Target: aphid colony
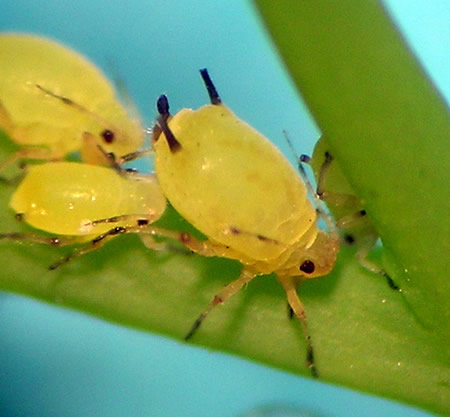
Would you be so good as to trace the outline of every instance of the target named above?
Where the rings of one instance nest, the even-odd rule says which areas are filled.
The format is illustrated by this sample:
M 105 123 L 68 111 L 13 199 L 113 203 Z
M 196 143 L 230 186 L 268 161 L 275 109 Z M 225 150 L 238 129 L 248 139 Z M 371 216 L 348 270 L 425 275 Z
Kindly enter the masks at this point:
M 54 236 L 7 233 L 0 235 L 1 239 L 36 242 L 57 246 L 81 243 L 70 255 L 50 267 L 55 268 L 76 256 L 92 251 L 119 234 L 132 233 L 176 239 L 198 255 L 224 257 L 238 260 L 242 265 L 242 274 L 217 293 L 186 335 L 189 340 L 215 305 L 222 304 L 257 276 L 274 273 L 285 291 L 290 308 L 301 324 L 307 347 L 306 364 L 317 377 L 312 341 L 308 330 L 305 310 L 297 292 L 298 282 L 328 274 L 334 266 L 340 240 L 331 222 L 329 232 L 317 228 L 318 212 L 307 197 L 307 188 L 299 175 L 277 148 L 262 135 L 237 117 L 222 101 L 206 70 L 200 72 L 211 102 L 197 110 L 185 109 L 171 116 L 167 97 L 162 94 L 157 101 L 158 118 L 151 135 L 156 175 L 139 175 L 124 170 L 119 162 L 139 155 L 144 133 L 138 120 L 131 120 L 114 95 L 111 85 L 97 69 L 81 56 L 53 42 L 24 35 L 0 35 L 0 60 L 7 75 L 0 82 L 0 125 L 14 141 L 23 146 L 8 162 L 22 158 L 50 160 L 60 159 L 77 149 L 85 162 L 48 162 L 30 167 L 9 203 L 21 220 Z M 198 240 L 193 235 L 156 228 L 152 223 L 160 218 L 166 208 L 166 199 L 185 219 L 206 236 L 207 240 Z M 346 196 L 326 191 L 325 175 L 333 166 L 328 152 L 325 158 L 313 156 L 312 162 L 319 184 L 318 195 L 328 201 Z M 339 216 L 352 225 L 355 218 L 352 207 Z M 11 60 L 8 51 L 16 47 L 24 53 Z M 373 239 L 372 234 L 361 232 L 355 239 Z M 51 61 L 60 63 L 61 72 L 45 64 Z M 368 250 L 363 246 L 365 252 L 360 256 L 363 261 Z M 324 147 L 322 140 L 317 149 Z

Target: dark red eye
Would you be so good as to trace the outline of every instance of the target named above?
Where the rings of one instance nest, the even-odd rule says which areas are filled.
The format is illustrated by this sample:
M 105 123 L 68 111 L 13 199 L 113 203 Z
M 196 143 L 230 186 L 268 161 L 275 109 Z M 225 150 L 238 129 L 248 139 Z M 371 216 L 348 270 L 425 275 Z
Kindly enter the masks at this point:
M 300 265 L 299 270 L 307 274 L 310 274 L 314 272 L 315 268 L 315 266 L 313 262 L 308 260 L 306 261 L 305 261 Z
M 114 133 L 110 130 L 106 129 L 101 133 L 101 136 L 105 142 L 106 143 L 111 143 L 114 141 L 115 137 Z

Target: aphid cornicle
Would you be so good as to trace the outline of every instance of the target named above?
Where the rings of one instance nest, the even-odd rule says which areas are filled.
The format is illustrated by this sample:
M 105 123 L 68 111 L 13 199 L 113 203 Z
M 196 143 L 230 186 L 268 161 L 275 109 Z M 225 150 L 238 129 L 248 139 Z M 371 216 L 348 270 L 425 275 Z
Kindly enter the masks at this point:
M 142 144 L 145 136 L 137 114 L 131 116 L 117 98 L 113 87 L 101 71 L 84 57 L 72 50 L 53 41 L 32 35 L 5 33 L 0 35 L 0 129 L 5 130 L 12 140 L 22 147 L 14 156 L 0 164 L 0 169 L 21 158 L 50 160 L 61 159 L 71 152 L 80 151 L 85 162 L 94 163 L 105 163 L 102 153 L 97 151 L 98 144 L 107 152 L 113 152 L 118 156 L 136 151 Z
M 259 275 L 275 272 L 286 293 L 289 304 L 301 324 L 307 344 L 307 363 L 313 375 L 317 376 L 311 339 L 307 326 L 305 309 L 297 293 L 298 281 L 326 275 L 331 271 L 335 263 L 339 242 L 337 234 L 318 229 L 316 210 L 308 199 L 306 187 L 295 170 L 277 148 L 257 131 L 234 115 L 230 109 L 223 104 L 206 70 L 200 70 L 212 103 L 197 110 L 183 109 L 174 116 L 170 116 L 167 98 L 162 95 L 158 101 L 159 118 L 153 133 L 153 146 L 155 153 L 155 167 L 157 178 L 166 197 L 176 210 L 207 237 L 207 241 L 198 241 L 191 236 L 183 235 L 183 243 L 195 252 L 205 256 L 220 256 L 238 260 L 244 265 L 241 275 L 221 290 L 195 322 L 186 339 L 190 338 L 214 306 L 222 304 L 246 284 Z
M 29 167 L 29 171 L 11 198 L 10 206 L 23 221 L 36 228 L 47 232 L 55 236 L 34 235 L 23 233 L 11 233 L 1 234 L 0 238 L 19 241 L 28 241 L 56 246 L 63 246 L 78 243 L 87 243 L 49 268 L 53 269 L 74 257 L 93 250 L 101 246 L 111 238 L 128 230 L 137 224 L 149 224 L 159 219 L 166 209 L 166 200 L 154 176 L 152 175 L 139 176 L 105 167 L 74 162 L 51 162 Z

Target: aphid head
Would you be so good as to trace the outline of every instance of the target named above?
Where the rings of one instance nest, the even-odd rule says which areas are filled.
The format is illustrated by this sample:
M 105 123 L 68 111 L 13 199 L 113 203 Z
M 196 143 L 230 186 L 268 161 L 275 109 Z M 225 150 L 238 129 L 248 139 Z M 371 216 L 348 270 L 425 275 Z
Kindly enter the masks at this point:
M 328 233 L 320 230 L 312 246 L 306 250 L 301 251 L 303 252 L 298 265 L 298 273 L 295 275 L 301 275 L 303 278 L 308 279 L 327 275 L 334 267 L 339 246 L 338 236 L 333 233 Z
M 144 139 L 144 132 L 139 123 L 127 118 L 121 118 L 110 121 L 96 120 L 92 122 L 82 134 L 82 142 L 80 151 L 83 161 L 91 164 L 102 165 L 106 164 L 104 154 L 114 154 L 117 158 L 134 152 L 141 147 Z
M 102 106 L 98 105 L 95 109 L 89 108 L 69 97 L 57 93 L 40 84 L 33 85 L 41 92 L 52 99 L 56 99 L 74 114 L 82 115 L 85 117 L 81 123 L 83 136 L 90 137 L 90 143 L 82 143 L 81 150 L 83 160 L 92 163 L 98 163 L 99 156 L 95 149 L 99 146 L 107 153 L 113 153 L 118 156 L 120 156 L 134 152 L 141 147 L 144 140 L 144 130 L 140 124 L 137 111 L 128 112 L 119 101 L 108 101 Z
M 132 118 L 122 107 L 115 103 L 114 105 L 103 111 L 101 119 L 93 120 L 95 127 L 91 128 L 91 133 L 95 136 L 97 144 L 103 148 L 107 152 L 113 152 L 116 156 L 121 156 L 135 151 L 141 147 L 144 141 L 145 133 L 140 123 L 138 118 Z

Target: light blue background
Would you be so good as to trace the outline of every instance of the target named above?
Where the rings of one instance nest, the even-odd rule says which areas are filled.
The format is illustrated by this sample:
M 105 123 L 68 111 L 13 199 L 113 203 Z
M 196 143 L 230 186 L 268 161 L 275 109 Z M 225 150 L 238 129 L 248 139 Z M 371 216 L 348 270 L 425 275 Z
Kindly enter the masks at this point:
M 290 375 L 233 357 L 196 348 L 167 339 L 117 326 L 77 313 L 5 293 L 0 299 L 0 416 L 30 416 L 93 416 L 241 416 L 253 409 L 266 405 L 287 407 L 295 416 L 427 416 L 427 413 L 384 400 Z M 280 131 L 286 129 L 299 152 L 310 153 L 319 134 L 284 73 L 249 4 L 241 0 L 185 1 L 163 0 L 78 0 L 73 2 L 56 0 L 2 0 L 0 7 L 0 31 L 13 30 L 45 34 L 66 43 L 90 57 L 112 77 L 121 75 L 147 124 L 151 125 L 155 115 L 154 100 L 161 92 L 169 95 L 173 112 L 182 107 L 197 107 L 207 101 L 197 70 L 207 65 L 225 102 L 240 116 L 287 150 Z M 450 28 L 450 3 L 446 0 L 432 1 L 393 0 L 387 1 L 406 36 L 445 96 L 450 102 Z

